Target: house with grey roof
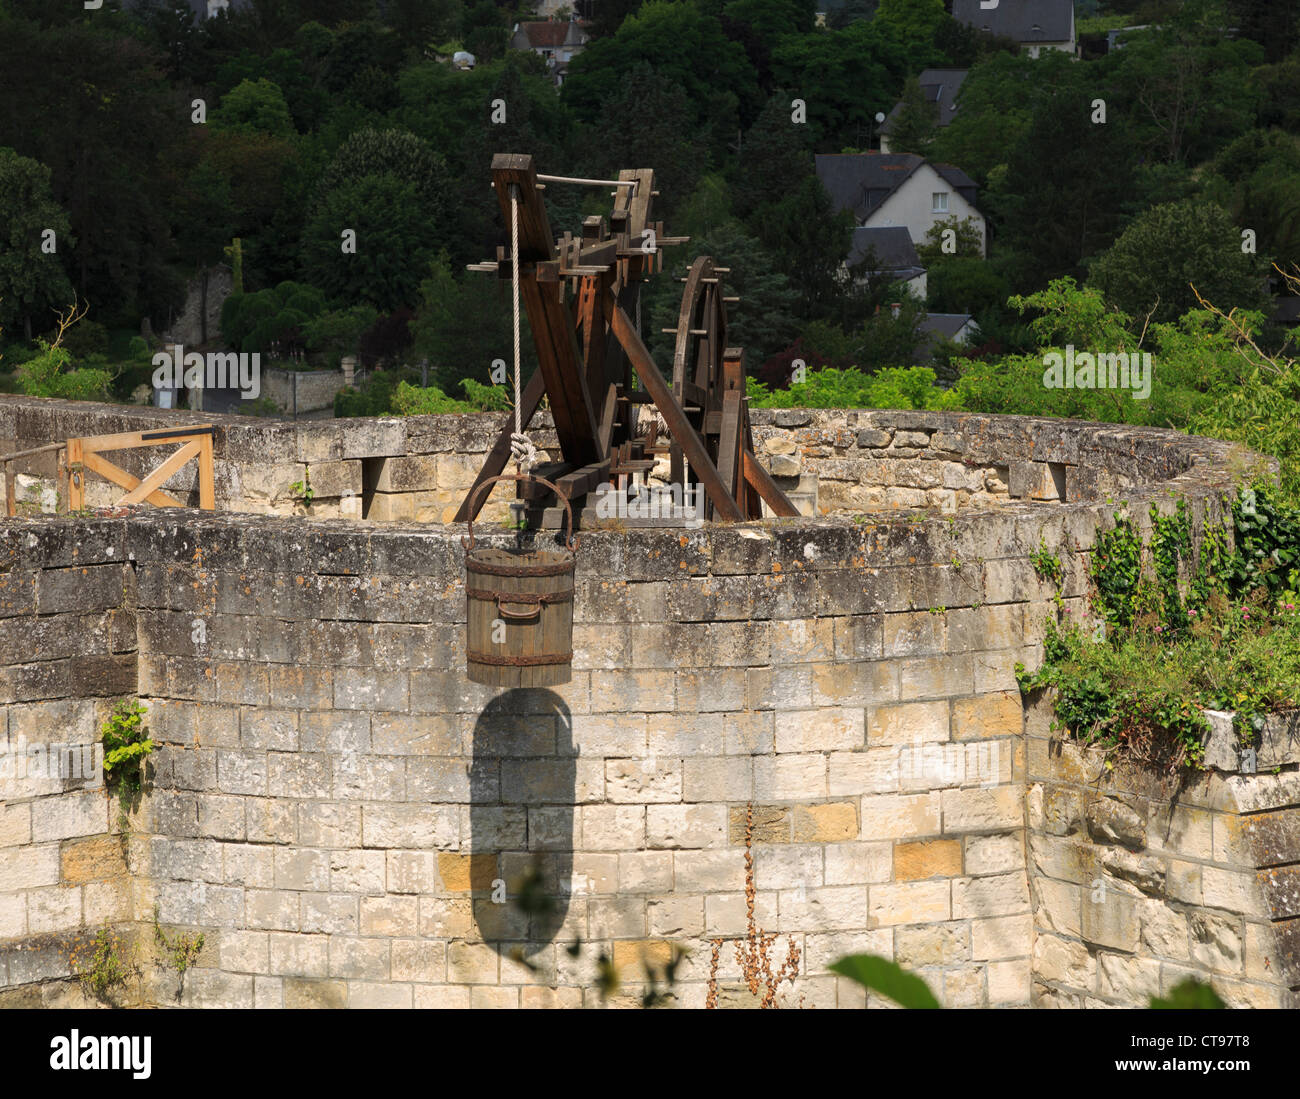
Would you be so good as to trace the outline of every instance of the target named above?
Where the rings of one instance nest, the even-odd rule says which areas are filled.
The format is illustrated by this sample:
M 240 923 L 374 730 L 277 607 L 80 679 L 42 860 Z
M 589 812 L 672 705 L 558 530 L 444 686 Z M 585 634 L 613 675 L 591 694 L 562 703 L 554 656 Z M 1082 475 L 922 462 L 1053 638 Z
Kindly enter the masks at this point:
M 582 51 L 590 38 L 577 17 L 565 20 L 528 21 L 515 24 L 509 45 L 512 49 L 532 51 L 543 57 L 557 85 L 562 84 L 569 61 Z
M 1074 53 L 1076 46 L 1073 0 L 953 0 L 952 15 L 955 20 L 973 28 L 1018 42 L 1029 56 L 1037 58 L 1043 49 L 1054 49 Z
M 921 363 L 930 362 L 934 357 L 937 346 L 945 340 L 964 346 L 972 344 L 979 336 L 978 326 L 970 314 L 927 313 L 916 329 L 922 337 L 914 353 L 914 361 Z
M 906 227 L 913 245 L 923 243 L 935 224 L 971 218 L 981 237 L 981 255 L 986 254 L 986 221 L 976 206 L 976 184 L 963 171 L 951 165 L 934 163 L 914 154 L 890 154 L 871 152 L 859 154 L 828 154 L 815 156 L 815 172 L 829 195 L 835 211 L 851 210 L 858 228 Z
M 224 11 L 233 12 L 251 8 L 253 0 L 182 0 L 191 10 L 196 21 L 214 17 Z M 123 7 L 127 9 L 141 7 L 141 0 L 124 0 Z
M 968 73 L 968 69 L 926 69 L 921 72 L 918 78 L 921 90 L 927 101 L 936 105 L 936 125 L 940 128 L 946 127 L 952 120 L 957 109 L 956 97 Z M 881 153 L 890 153 L 889 138 L 896 120 L 904 105 L 899 101 L 891 110 L 879 129 Z
M 866 264 L 859 277 L 866 279 L 904 283 L 923 300 L 927 292 L 926 269 L 919 258 L 909 233 L 905 226 L 872 228 L 858 227 L 853 232 L 846 266 L 851 269 Z

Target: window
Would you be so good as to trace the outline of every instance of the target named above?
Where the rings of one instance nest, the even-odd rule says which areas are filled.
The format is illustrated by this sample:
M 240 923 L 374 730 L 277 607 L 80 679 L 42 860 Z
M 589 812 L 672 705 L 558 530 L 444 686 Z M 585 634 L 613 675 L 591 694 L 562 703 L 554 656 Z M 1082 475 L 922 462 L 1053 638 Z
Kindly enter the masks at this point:
M 932 194 L 932 212 L 937 213 L 946 213 L 948 210 L 948 192 L 937 192 Z

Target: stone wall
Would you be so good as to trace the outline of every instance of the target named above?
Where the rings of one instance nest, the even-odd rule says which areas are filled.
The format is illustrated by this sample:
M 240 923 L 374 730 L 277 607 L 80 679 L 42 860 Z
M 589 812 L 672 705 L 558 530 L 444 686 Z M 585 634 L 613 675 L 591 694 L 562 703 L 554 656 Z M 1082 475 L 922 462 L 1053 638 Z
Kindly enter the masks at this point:
M 264 368 L 261 373 L 261 390 L 259 395 L 269 397 L 287 416 L 295 412 L 300 416 L 329 409 L 331 417 L 336 394 L 345 386 L 343 370 L 294 371 Z
M 853 431 L 845 444 L 800 437 L 799 446 L 862 451 L 861 462 L 949 462 L 940 453 L 1006 467 L 1009 501 L 944 517 L 885 512 L 860 522 L 818 519 L 584 533 L 577 552 L 573 681 L 551 689 L 492 690 L 466 680 L 464 558 L 457 528 L 141 508 L 127 518 L 0 520 L 0 630 L 0 729 L 93 739 L 107 695 L 139 694 L 157 743 L 148 795 L 119 822 L 116 802 L 72 787 L 5 794 L 0 889 L 2 1002 L 64 1002 L 67 935 L 115 922 L 151 938 L 154 907 L 165 927 L 205 934 L 204 953 L 185 979 L 149 965 L 135 994 L 143 1002 L 211 1006 L 596 1006 L 596 954 L 606 952 L 625 982 L 614 1003 L 635 1004 L 645 969 L 685 946 L 677 1002 L 701 1007 L 710 994 L 713 941 L 746 934 L 745 819 L 753 806 L 753 908 L 760 926 L 799 948 L 798 976 L 786 1002 L 826 1008 L 876 1002 L 825 968 L 841 954 L 868 950 L 915 969 L 951 1007 L 1142 1001 L 1148 988 L 1197 969 L 1236 1002 L 1283 1002 L 1295 985 L 1292 916 L 1296 773 L 1209 778 L 1201 803 L 1143 786 L 1143 803 L 1078 773 L 1033 714 L 1027 732 L 1015 665 L 1036 666 L 1053 601 L 1084 614 L 1089 547 L 1116 507 L 1104 487 L 1143 479 L 1125 495 L 1136 516 L 1186 497 L 1198 538 L 1232 482 L 1226 445 L 1165 433 L 1008 418 L 840 412 L 843 424 L 760 424 L 759 433 Z M 257 457 L 289 452 L 316 469 L 380 460 L 440 477 L 489 436 L 496 417 L 232 426 L 223 442 L 240 484 Z M 713 982 L 722 1005 L 752 1004 L 729 945 Z M 1038 578 L 1029 557 L 1042 546 L 1062 557 L 1061 588 Z M 1085 916 L 1083 891 L 1099 876 L 1112 902 Z M 1189 809 L 1187 849 L 1159 828 Z
M 105 795 L 97 753 L 80 748 L 98 743 L 100 726 L 115 697 L 135 695 L 137 660 L 135 573 L 131 566 L 125 527 L 121 523 L 101 531 L 102 540 L 70 523 L 49 525 L 25 524 L 20 538 L 8 529 L 0 540 L 0 717 L 0 985 L 13 991 L 5 1006 L 61 1006 L 80 1002 L 78 988 L 66 982 L 73 950 L 87 939 L 87 929 L 131 927 L 133 910 L 132 883 L 126 869 L 126 847 L 115 805 Z
M 923 508 L 948 514 L 1003 503 L 1093 501 L 1170 480 L 1198 464 L 1227 462 L 1227 447 L 1169 432 L 1047 420 L 954 413 L 839 410 L 755 410 L 752 419 L 759 454 L 787 490 L 815 480 L 820 513 L 846 516 Z M 0 396 L 0 454 L 75 436 L 151 429 L 178 424 L 213 423 L 217 506 L 218 510 L 392 522 L 448 522 L 458 508 L 502 425 L 502 414 L 285 422 L 244 417 Z M 197 504 L 197 475 L 192 463 L 166 483 L 167 490 L 191 505 Z M 531 434 L 545 457 L 560 457 L 548 415 L 542 414 Z M 138 476 L 158 462 L 157 453 L 122 451 L 117 460 Z M 122 494 L 112 485 L 90 476 L 87 496 L 95 506 L 107 505 Z M 487 516 L 500 519 L 513 488 L 505 483 L 494 488 Z M 53 478 L 54 457 L 46 456 L 18 469 Z M 309 478 L 315 495 L 307 507 L 289 486 Z
M 1190 780 L 1124 764 L 1108 766 L 1105 751 L 1052 737 L 1050 697 L 1031 706 L 1027 723 L 1029 786 L 1027 822 L 1035 925 L 1033 1002 L 1036 1006 L 1069 1007 L 1128 1006 L 1169 990 L 1187 977 L 1208 978 L 1230 1007 L 1300 1007 L 1300 873 L 1300 776 L 1293 763 L 1275 774 L 1213 770 Z

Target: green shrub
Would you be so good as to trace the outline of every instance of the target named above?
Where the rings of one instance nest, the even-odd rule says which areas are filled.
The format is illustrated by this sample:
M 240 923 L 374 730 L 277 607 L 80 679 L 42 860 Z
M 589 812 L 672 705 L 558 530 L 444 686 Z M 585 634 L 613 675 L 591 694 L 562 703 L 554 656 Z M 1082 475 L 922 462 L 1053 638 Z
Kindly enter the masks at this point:
M 20 366 L 16 372 L 19 389 L 28 396 L 100 401 L 108 400 L 110 387 L 113 381 L 113 374 L 109 369 L 93 367 L 70 369 L 73 355 L 63 346 L 51 346 L 43 340 L 39 340 L 40 353 Z
M 1202 766 L 1207 709 L 1234 711 L 1245 743 L 1255 734 L 1266 714 L 1300 707 L 1300 600 L 1294 563 L 1300 559 L 1300 513 L 1277 503 L 1269 487 L 1244 487 L 1232 507 L 1235 549 L 1229 554 L 1221 531 L 1206 530 L 1199 552 L 1193 552 L 1190 516 L 1182 500 L 1169 516 L 1152 509 L 1152 536 L 1145 546 L 1130 519 L 1117 515 L 1115 528 L 1099 534 L 1092 553 L 1093 609 L 1106 627 L 1092 632 L 1070 621 L 1048 621 L 1042 669 L 1032 675 L 1017 666 L 1021 690 L 1055 687 L 1055 716 L 1071 735 L 1166 769 Z
M 106 781 L 117 784 L 120 789 L 127 792 L 138 792 L 142 785 L 144 761 L 155 748 L 155 744 L 148 736 L 144 724 L 146 707 L 137 700 L 122 699 L 116 702 L 111 713 L 102 725 L 102 741 L 104 749 L 104 769 Z

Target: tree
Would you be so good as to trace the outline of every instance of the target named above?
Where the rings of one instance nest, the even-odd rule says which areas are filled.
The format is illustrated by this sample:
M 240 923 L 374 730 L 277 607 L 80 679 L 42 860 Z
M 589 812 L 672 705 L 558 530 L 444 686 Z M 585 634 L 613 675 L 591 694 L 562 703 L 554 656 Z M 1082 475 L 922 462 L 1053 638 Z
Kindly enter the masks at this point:
M 950 257 L 967 257 L 980 258 L 983 254 L 983 237 L 979 225 L 972 216 L 960 219 L 953 215 L 947 218 L 937 219 L 927 232 L 924 241 L 915 247 L 919 258 L 927 264 L 939 263 Z
M 431 262 L 439 242 L 435 224 L 424 214 L 416 185 L 389 173 L 347 180 L 330 190 L 316 206 L 304 229 L 301 251 L 302 268 L 310 282 L 324 290 L 331 299 L 344 304 L 364 300 L 383 312 L 417 301 L 421 278 Z M 355 252 L 343 251 L 352 238 L 343 235 L 349 231 L 355 234 Z
M 19 156 L 11 149 L 0 147 L 0 327 L 9 327 L 21 321 L 25 338 L 32 339 L 32 317 L 44 320 L 47 310 L 73 298 L 73 291 L 59 258 L 65 248 L 70 250 L 73 242 L 69 236 L 69 219 L 53 198 L 50 169 L 31 159 Z M 46 252 L 42 247 L 47 231 L 52 231 L 59 252 Z
M 502 13 L 491 0 L 481 0 L 474 7 L 467 10 L 464 17 L 463 32 L 465 48 L 481 63 L 498 59 L 507 51 L 509 31 Z
M 991 310 L 1003 310 L 1009 291 L 1009 286 L 993 265 L 982 259 L 953 255 L 933 264 L 927 270 L 927 303 L 930 311 L 945 313 L 968 313 L 972 315 L 985 315 Z
M 1271 256 L 1280 267 L 1286 270 L 1300 263 L 1300 138 L 1278 131 L 1252 130 L 1224 148 L 1213 163 L 1213 174 L 1204 178 L 1204 197 L 1217 202 L 1227 210 L 1235 224 L 1256 230 L 1258 250 Z
M 686 257 L 666 269 L 674 275 L 684 275 L 697 255 L 712 255 L 719 265 L 731 269 L 726 278 L 727 293 L 739 296 L 740 302 L 728 306 L 728 345 L 745 347 L 747 362 L 756 365 L 793 343 L 797 330 L 798 292 L 759 241 L 746 234 L 740 225 L 735 222 L 719 227 L 709 239 L 691 240 Z M 658 277 L 652 283 L 645 311 L 650 318 L 646 327 L 651 334 L 669 326 L 675 330 L 681 301 L 681 283 Z M 650 342 L 658 362 L 666 369 L 671 362 L 672 345 L 670 336 L 653 336 Z
M 463 0 L 390 0 L 387 15 L 388 22 L 406 45 L 422 54 L 425 47 L 431 43 L 445 41 L 455 36 L 459 31 L 464 14 Z
M 913 71 L 910 53 L 891 29 L 877 20 L 853 23 L 841 31 L 786 36 L 778 41 L 772 52 L 773 80 L 806 102 L 810 146 L 818 152 L 839 152 L 844 146 L 867 147 L 874 125 L 874 114 L 889 109 L 909 72 Z
M 618 94 L 596 122 L 590 143 L 592 169 L 606 178 L 621 168 L 649 165 L 655 169 L 655 186 L 660 195 L 654 204 L 655 215 L 671 215 L 689 197 L 707 161 L 707 154 L 695 134 L 695 110 L 682 89 L 664 78 L 645 62 L 638 62 L 626 75 Z M 636 125 L 628 125 L 631 118 L 637 118 Z
M 874 21 L 893 30 L 911 50 L 933 52 L 933 43 L 941 27 L 949 18 L 944 8 L 943 0 L 879 0 Z
M 1196 291 L 1227 312 L 1233 308 L 1260 309 L 1267 306 L 1265 283 L 1266 268 L 1259 257 L 1243 251 L 1241 234 L 1220 206 L 1208 202 L 1186 201 L 1156 206 L 1137 218 L 1091 266 L 1090 279 L 1116 306 L 1136 318 L 1150 313 L 1153 321 L 1171 322 L 1198 306 Z
M 888 139 L 891 153 L 912 153 L 927 158 L 938 129 L 938 108 L 936 103 L 927 98 L 916 77 L 910 77 L 904 85 L 899 111 L 894 117 Z
M 649 0 L 636 13 L 628 16 L 612 37 L 596 39 L 571 61 L 561 92 L 562 100 L 584 121 L 592 124 L 607 112 L 608 104 L 619 98 L 627 74 L 640 63 L 649 64 L 665 85 L 679 87 L 693 110 L 692 125 L 705 133 L 725 133 L 734 137 L 741 123 L 756 116 L 761 101 L 755 72 L 742 47 L 724 36 L 719 20 L 683 0 Z M 631 131 L 646 120 L 639 111 L 621 123 Z M 728 95 L 734 95 L 737 101 L 726 107 Z
M 183 261 L 195 267 L 221 262 L 230 238 L 235 216 L 230 183 L 209 159 L 201 160 L 189 177 L 178 204 L 177 249 Z
M 760 207 L 778 202 L 804 179 L 813 175 L 813 162 L 807 126 L 793 120 L 791 103 L 795 96 L 779 88 L 769 99 L 754 124 L 744 136 L 733 181 L 733 203 L 738 216 L 747 219 Z
M 1219 28 L 1223 25 L 1214 15 L 1198 16 L 1199 0 L 1192 0 L 1165 25 L 1132 34 L 1122 50 L 1112 52 L 1097 65 L 1112 89 L 1112 98 L 1127 105 L 1138 143 L 1144 155 L 1169 162 L 1184 161 L 1195 164 L 1213 155 L 1218 145 L 1249 128 L 1261 97 L 1249 79 L 1250 66 L 1262 60 L 1263 49 L 1253 42 L 1226 38 Z
M 1101 124 L 1092 122 L 1095 91 L 1085 66 L 1054 50 L 1055 57 L 1032 62 L 1042 81 L 1032 89 L 1031 118 L 1006 154 L 1006 166 L 993 172 L 979 204 L 994 223 L 993 237 L 1001 249 L 1015 256 L 1011 278 L 1016 289 L 1039 287 L 1048 279 L 1064 274 L 1082 274 L 1084 260 L 1107 248 L 1122 226 L 1132 194 L 1135 160 L 1128 132 L 1114 121 Z
M 0 27 L 0 144 L 49 167 L 54 200 L 66 211 L 74 244 L 63 256 L 76 291 L 107 324 L 148 312 L 160 320 L 183 293 L 183 286 L 166 263 L 172 252 L 169 223 L 177 183 L 175 151 L 183 148 L 192 126 L 162 75 L 165 59 L 144 43 L 114 30 L 115 21 L 79 17 L 75 22 L 43 29 L 19 19 L 5 19 Z
M 368 128 L 355 132 L 339 149 L 320 177 L 316 194 L 323 196 L 342 184 L 373 175 L 390 175 L 412 184 L 426 215 L 440 223 L 449 178 L 446 162 L 425 141 L 409 131 L 397 129 L 379 130 Z
M 468 272 L 457 279 L 445 249 L 435 258 L 420 288 L 420 302 L 411 325 L 414 355 L 430 360 L 430 381 L 451 395 L 465 378 L 481 384 L 493 384 L 492 365 L 497 360 L 513 365 L 513 342 L 510 301 L 493 277 Z M 536 366 L 536 353 L 526 315 L 521 311 L 522 375 L 527 380 Z
M 812 32 L 815 22 L 815 0 L 730 0 L 723 7 L 722 11 L 729 19 L 749 27 L 760 40 L 770 42 L 786 34 L 806 34 Z
M 801 319 L 825 319 L 845 323 L 841 307 L 846 304 L 847 291 L 842 282 L 842 269 L 848 256 L 854 222 L 851 210 L 835 212 L 830 199 L 820 181 L 810 173 L 780 201 L 759 208 L 753 220 L 759 239 L 772 257 L 778 271 L 786 276 L 799 295 L 796 315 Z
M 263 78 L 255 81 L 244 79 L 222 98 L 218 107 L 212 112 L 211 124 L 216 129 L 239 133 L 263 134 L 281 138 L 291 138 L 295 132 L 291 115 L 280 88 L 269 80 Z

